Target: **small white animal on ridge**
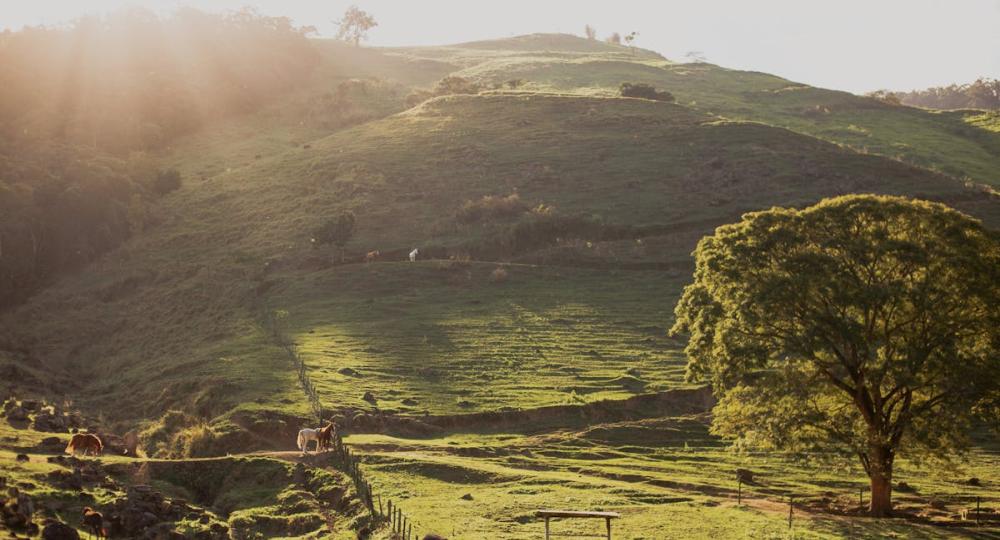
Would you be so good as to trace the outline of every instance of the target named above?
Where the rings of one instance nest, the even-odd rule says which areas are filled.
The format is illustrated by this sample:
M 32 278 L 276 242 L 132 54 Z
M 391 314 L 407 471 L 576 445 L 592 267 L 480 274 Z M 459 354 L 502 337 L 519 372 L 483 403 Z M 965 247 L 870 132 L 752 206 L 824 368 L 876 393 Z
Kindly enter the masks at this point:
M 409 258 L 410 262 L 415 262 L 419 253 L 419 249 L 418 248 L 414 248 L 409 254 Z

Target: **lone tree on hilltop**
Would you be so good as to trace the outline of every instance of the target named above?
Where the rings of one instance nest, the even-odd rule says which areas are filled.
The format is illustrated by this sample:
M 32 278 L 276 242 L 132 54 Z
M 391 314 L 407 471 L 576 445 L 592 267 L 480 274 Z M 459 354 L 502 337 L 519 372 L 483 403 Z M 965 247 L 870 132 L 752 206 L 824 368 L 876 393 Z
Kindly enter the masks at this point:
M 313 241 L 319 244 L 332 244 L 339 247 L 341 263 L 344 259 L 344 247 L 354 235 L 356 228 L 356 218 L 353 212 L 348 211 L 342 213 L 334 219 L 329 220 L 316 230 L 313 236 Z
M 622 36 L 617 32 L 615 32 L 606 38 L 606 42 L 610 44 L 618 45 L 622 45 Z
M 711 381 L 718 399 L 711 430 L 742 445 L 802 452 L 839 453 L 859 459 L 871 481 L 870 514 L 880 517 L 891 515 L 893 461 L 903 449 L 910 455 L 943 456 L 966 447 L 970 424 L 979 419 L 998 421 L 1000 389 L 1000 235 L 961 213 L 940 204 L 884 196 L 852 195 L 827 200 L 803 210 L 776 209 L 748 214 L 738 223 L 721 227 L 697 245 L 694 282 L 686 288 L 676 308 L 676 322 L 671 332 L 688 334 L 688 378 Z
M 351 6 L 346 11 L 342 19 L 333 22 L 338 26 L 338 31 L 335 38 L 352 44 L 358 47 L 362 40 L 366 40 L 368 31 L 378 25 L 374 17 L 356 6 Z
M 633 31 L 624 37 L 624 40 L 629 47 L 633 49 L 634 54 L 634 43 L 638 36 L 638 32 Z
M 585 37 L 590 40 L 597 40 L 597 29 L 587 23 L 584 30 L 585 32 Z

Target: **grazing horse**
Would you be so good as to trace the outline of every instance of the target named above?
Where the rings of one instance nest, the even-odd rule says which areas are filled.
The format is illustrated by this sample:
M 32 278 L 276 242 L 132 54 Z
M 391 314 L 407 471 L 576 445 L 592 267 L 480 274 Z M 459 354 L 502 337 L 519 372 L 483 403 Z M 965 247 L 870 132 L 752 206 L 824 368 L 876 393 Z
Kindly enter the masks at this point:
M 103 450 L 103 445 L 101 440 L 95 435 L 87 433 L 79 433 L 73 435 L 68 445 L 65 450 L 65 453 L 75 455 L 78 451 L 82 451 L 85 456 L 92 452 L 96 456 L 101 454 Z
M 331 422 L 328 422 L 328 424 L 319 430 L 317 438 L 317 451 L 320 452 L 331 449 L 333 445 L 333 436 L 336 431 L 335 425 Z
M 299 431 L 297 438 L 297 445 L 300 451 L 304 454 L 308 454 L 308 445 L 310 441 L 317 441 L 317 451 L 319 447 L 319 436 L 321 428 L 312 429 L 310 428 L 304 428 Z
M 375 250 L 367 253 L 365 257 L 365 262 L 366 264 L 376 261 L 380 256 L 380 250 Z
M 83 516 L 82 520 L 84 527 L 88 530 L 89 534 L 97 537 L 98 538 L 107 538 L 107 532 L 104 526 L 104 517 L 100 512 L 96 511 L 89 507 L 85 507 L 83 510 Z
M 419 254 L 419 250 L 418 248 L 414 248 L 409 254 L 409 258 L 410 262 L 415 262 Z

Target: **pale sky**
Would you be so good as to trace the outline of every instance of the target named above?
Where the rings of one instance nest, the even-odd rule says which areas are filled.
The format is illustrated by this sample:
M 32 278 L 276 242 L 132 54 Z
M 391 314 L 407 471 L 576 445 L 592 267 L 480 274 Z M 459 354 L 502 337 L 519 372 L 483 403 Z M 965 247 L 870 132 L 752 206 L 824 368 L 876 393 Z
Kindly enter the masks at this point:
M 214 11 L 255 5 L 264 14 L 290 16 L 297 24 L 316 26 L 324 36 L 335 31 L 332 22 L 352 3 L 373 14 L 380 23 L 370 34 L 369 45 L 383 46 L 443 44 L 540 32 L 582 33 L 585 23 L 595 26 L 602 37 L 612 32 L 640 32 L 636 44 L 678 61 L 691 50 L 703 51 L 709 61 L 726 67 L 767 72 L 812 85 L 861 92 L 881 88 L 903 90 L 971 81 L 981 76 L 1000 78 L 1000 0 L 720 0 L 334 0 L 0 0 L 0 28 L 17 29 L 25 25 L 60 24 L 86 13 L 109 11 L 125 5 L 138 5 L 165 12 L 183 4 Z

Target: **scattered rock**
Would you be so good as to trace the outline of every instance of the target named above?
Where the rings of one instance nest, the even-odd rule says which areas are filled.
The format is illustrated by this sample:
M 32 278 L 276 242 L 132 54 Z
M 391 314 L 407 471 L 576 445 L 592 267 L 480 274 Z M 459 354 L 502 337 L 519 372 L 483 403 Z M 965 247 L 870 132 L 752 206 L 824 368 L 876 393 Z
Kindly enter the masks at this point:
M 747 484 L 754 484 L 754 473 L 747 469 L 738 468 L 736 471 L 736 477 L 738 481 Z
M 68 417 L 56 411 L 55 408 L 50 406 L 44 409 L 35 416 L 33 427 L 36 431 L 64 433 L 68 430 L 69 423 Z
M 62 454 L 66 447 L 67 443 L 63 440 L 57 437 L 47 437 L 34 447 L 34 450 L 39 453 L 49 453 Z
M 8 411 L 5 416 L 11 422 L 24 422 L 29 420 L 28 412 L 24 407 L 16 406 Z
M 936 510 L 943 510 L 947 507 L 944 501 L 936 499 L 932 499 L 928 504 L 932 508 Z
M 915 492 L 917 490 L 906 482 L 898 482 L 896 489 L 898 492 L 909 493 Z
M 362 399 L 365 401 L 370 403 L 374 405 L 377 404 L 377 400 L 375 396 L 370 391 L 366 391 L 363 395 Z
M 456 404 L 460 407 L 465 408 L 471 408 L 475 406 L 476 405 L 472 402 L 467 400 L 461 400 Z
M 467 493 L 460 497 L 462 500 L 466 500 L 469 501 L 473 500 L 473 496 L 469 493 Z
M 28 462 L 30 459 L 28 455 L 24 454 L 17 454 L 16 457 L 16 461 L 19 462 Z
M 641 378 L 641 373 L 639 369 L 633 367 L 626 370 L 626 374 L 632 377 L 639 378 Z
M 49 482 L 63 488 L 79 491 L 83 490 L 83 480 L 80 468 L 73 471 L 59 470 L 50 471 L 47 475 Z
M 447 538 L 437 534 L 429 533 L 431 534 L 426 534 L 423 538 L 423 540 L 448 540 Z
M 46 521 L 42 534 L 42 540 L 79 540 L 80 536 L 75 529 L 57 520 L 51 519 Z
M 36 400 L 22 400 L 20 405 L 24 409 L 28 411 L 34 412 L 39 410 L 41 406 L 40 402 Z
M 981 487 L 982 485 L 980 479 L 976 477 L 973 477 L 968 479 L 965 483 L 967 485 L 977 487 Z
M 415 406 L 419 404 L 419 401 L 413 398 L 407 398 L 400 402 L 404 405 L 411 406 Z
M 361 377 L 361 374 L 357 371 L 349 367 L 345 367 L 338 370 L 339 374 L 351 377 Z
M 31 498 L 16 488 L 9 489 L 9 497 L 5 500 L 0 500 L 0 520 L 6 527 L 16 530 L 24 530 L 37 532 L 37 526 L 32 521 L 32 517 L 35 511 L 35 506 Z

